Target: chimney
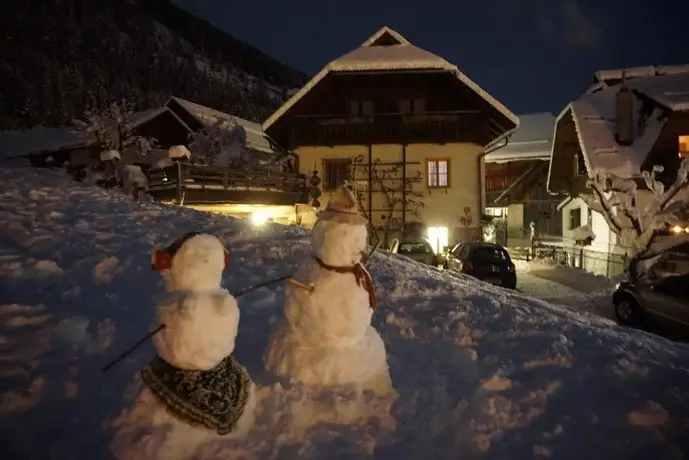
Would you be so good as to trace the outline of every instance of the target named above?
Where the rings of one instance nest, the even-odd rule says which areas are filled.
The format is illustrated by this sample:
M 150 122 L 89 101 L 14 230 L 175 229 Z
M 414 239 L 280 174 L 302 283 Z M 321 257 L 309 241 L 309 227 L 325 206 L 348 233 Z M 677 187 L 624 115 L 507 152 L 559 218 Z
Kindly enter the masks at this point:
M 631 90 L 625 83 L 624 73 L 623 76 L 621 86 L 616 95 L 616 132 L 615 136 L 617 144 L 626 146 L 631 145 L 634 141 L 634 95 Z

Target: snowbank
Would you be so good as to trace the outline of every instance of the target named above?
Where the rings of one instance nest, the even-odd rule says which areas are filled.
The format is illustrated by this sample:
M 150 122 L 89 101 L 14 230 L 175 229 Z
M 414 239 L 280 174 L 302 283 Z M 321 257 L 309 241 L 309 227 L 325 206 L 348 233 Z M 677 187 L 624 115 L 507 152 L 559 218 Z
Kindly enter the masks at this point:
M 355 458 L 396 459 L 446 458 L 450 459 L 603 458 L 610 460 L 637 458 L 678 458 L 689 449 L 689 399 L 685 396 L 689 368 L 689 348 L 588 315 L 584 315 L 459 275 L 421 266 L 398 257 L 376 254 L 369 267 L 379 286 L 380 307 L 373 321 L 385 342 L 394 386 L 400 395 L 390 410 L 395 422 L 393 432 L 372 424 L 316 423 L 320 413 L 342 404 L 344 395 L 323 392 L 319 411 L 305 412 L 304 401 L 310 390 L 280 385 L 262 370 L 261 359 L 271 326 L 280 315 L 283 295 L 280 283 L 239 298 L 242 312 L 236 358 L 245 364 L 264 396 L 254 430 L 240 448 L 249 459 L 297 458 L 306 459 Z M 0 318 L 0 439 L 7 458 L 107 459 L 111 421 L 120 411 L 136 372 L 154 355 L 150 343 L 105 374 L 99 369 L 154 326 L 152 298 L 163 291 L 158 275 L 149 268 L 150 250 L 194 229 L 219 236 L 233 253 L 224 284 L 232 291 L 290 273 L 309 252 L 309 238 L 303 229 L 268 224 L 258 231 L 245 221 L 150 203 L 137 203 L 120 194 L 74 182 L 54 171 L 0 170 Z M 229 442 L 214 445 L 200 458 L 229 459 L 237 456 L 237 446 Z M 313 426 L 297 438 L 291 428 L 309 418 Z

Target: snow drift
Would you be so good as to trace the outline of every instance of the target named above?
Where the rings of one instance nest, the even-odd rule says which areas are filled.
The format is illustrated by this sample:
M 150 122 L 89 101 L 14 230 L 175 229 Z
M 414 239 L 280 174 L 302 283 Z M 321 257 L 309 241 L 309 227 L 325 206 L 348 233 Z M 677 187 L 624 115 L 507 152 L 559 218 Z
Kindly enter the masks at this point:
M 261 359 L 272 324 L 281 316 L 283 293 L 281 283 L 238 298 L 242 316 L 235 352 L 263 393 L 253 432 L 240 447 L 228 441 L 212 444 L 199 457 L 209 459 L 247 458 L 506 459 L 536 458 L 577 459 L 681 458 L 689 449 L 688 347 L 488 285 L 460 275 L 453 276 L 398 257 L 378 253 L 368 266 L 378 284 L 379 306 L 372 321 L 385 342 L 393 384 L 400 396 L 389 410 L 394 424 L 348 424 L 346 418 L 333 421 L 341 406 L 369 397 L 346 389 L 313 397 L 313 390 L 276 381 L 263 370 Z M 216 234 L 232 252 L 232 267 L 226 271 L 224 285 L 232 292 L 291 273 L 310 250 L 308 233 L 299 228 L 270 225 L 256 230 L 246 221 L 150 203 L 136 203 L 122 195 L 74 182 L 58 173 L 32 170 L 0 170 L 0 318 L 0 444 L 3 458 L 108 459 L 112 419 L 121 412 L 135 374 L 154 356 L 151 343 L 104 374 L 101 367 L 155 326 L 153 297 L 163 292 L 162 280 L 149 267 L 150 251 L 190 230 Z

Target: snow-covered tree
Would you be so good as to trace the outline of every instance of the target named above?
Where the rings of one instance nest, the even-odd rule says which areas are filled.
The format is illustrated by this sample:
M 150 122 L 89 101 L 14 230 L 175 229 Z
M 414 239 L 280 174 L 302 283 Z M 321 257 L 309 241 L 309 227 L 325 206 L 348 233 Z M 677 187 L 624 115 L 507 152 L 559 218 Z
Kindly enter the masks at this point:
M 677 246 L 689 242 L 689 234 L 684 233 L 667 236 L 660 236 L 670 227 L 682 222 L 685 213 L 689 212 L 689 159 L 684 159 L 679 168 L 675 181 L 667 188 L 657 177 L 664 169 L 660 166 L 656 166 L 650 171 L 643 171 L 642 176 L 646 189 L 652 194 L 648 204 L 642 208 L 639 202 L 637 182 L 633 179 L 622 178 L 597 171 L 586 183 L 593 193 L 589 195 L 582 195 L 582 198 L 591 209 L 600 213 L 604 218 L 609 226 L 619 237 L 621 246 L 627 248 L 627 254 L 630 258 L 629 273 L 633 280 L 638 280 L 657 257 Z
M 82 120 L 74 120 L 73 123 L 78 134 L 88 139 L 96 142 L 103 151 L 113 150 L 122 153 L 130 148 L 134 147 L 141 157 L 145 158 L 156 140 L 136 134 L 130 122 L 133 113 L 133 105 L 124 100 L 111 103 L 106 111 L 99 111 L 89 110 L 84 113 Z
M 251 157 L 244 147 L 245 143 L 245 135 L 244 130 L 233 121 L 221 119 L 199 131 L 193 134 L 189 146 L 195 160 L 200 161 L 206 164 L 235 167 L 246 166 Z
M 383 164 L 380 159 L 375 159 L 371 166 L 371 181 L 352 180 L 350 184 L 353 188 L 357 197 L 360 210 L 369 223 L 369 232 L 371 239 L 371 244 L 376 244 L 380 242 L 387 244 L 394 229 L 393 224 L 395 216 L 402 211 L 403 204 L 405 215 L 418 217 L 424 204 L 421 200 L 424 194 L 414 188 L 413 184 L 422 181 L 422 173 L 418 171 L 414 174 L 408 174 L 402 177 L 402 169 L 406 166 L 401 162 L 390 164 Z M 367 191 L 370 186 L 372 195 L 382 195 L 382 218 L 385 223 L 381 226 L 374 226 L 371 217 L 367 213 L 363 198 Z M 364 156 L 360 155 L 352 159 L 352 178 L 367 176 L 369 167 Z

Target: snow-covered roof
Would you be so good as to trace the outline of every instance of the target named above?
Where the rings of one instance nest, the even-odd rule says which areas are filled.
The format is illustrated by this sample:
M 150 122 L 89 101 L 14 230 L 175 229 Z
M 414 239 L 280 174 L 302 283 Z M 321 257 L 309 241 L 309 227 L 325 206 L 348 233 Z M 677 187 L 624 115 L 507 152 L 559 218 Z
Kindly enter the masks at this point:
M 558 121 L 571 114 L 575 125 L 580 146 L 589 174 L 597 170 L 604 171 L 623 177 L 632 177 L 638 174 L 648 154 L 655 143 L 666 121 L 663 115 L 664 110 L 659 107 L 647 118 L 643 132 L 638 135 L 631 146 L 618 145 L 615 139 L 616 125 L 616 96 L 621 84 L 611 85 L 601 84 L 598 89 L 589 92 L 567 106 L 558 117 Z M 638 125 L 643 97 L 652 100 L 665 109 L 675 111 L 689 110 L 689 66 L 678 67 L 672 71 L 659 75 L 640 76 L 626 80 L 624 84 L 636 94 L 634 112 L 634 126 Z
M 536 159 L 549 160 L 551 155 L 553 134 L 556 119 L 554 115 L 547 113 L 538 113 L 519 115 L 520 125 L 509 138 L 508 144 L 486 155 L 485 162 L 502 162 L 524 160 L 532 160 Z
M 241 127 L 245 134 L 247 148 L 260 152 L 269 153 L 274 153 L 275 149 L 259 123 L 254 122 L 228 114 L 212 108 L 205 106 L 177 97 L 170 98 L 179 104 L 193 116 L 203 125 L 207 127 L 211 126 L 220 120 L 226 120 L 235 123 Z
M 473 91 L 514 124 L 519 126 L 519 118 L 459 70 L 457 66 L 430 52 L 413 45 L 399 33 L 385 26 L 368 39 L 358 48 L 330 62 L 303 87 L 291 97 L 262 124 L 265 131 L 280 118 L 324 78 L 330 73 L 352 71 L 419 69 L 435 69 L 447 71 L 455 75 L 458 80 Z M 376 46 L 376 42 L 386 35 L 397 43 L 384 46 Z
M 67 129 L 40 127 L 27 130 L 5 131 L 0 131 L 0 158 L 20 157 L 25 155 L 51 152 L 80 147 L 89 144 L 86 139 Z
M 70 128 L 59 128 L 38 127 L 28 130 L 6 131 L 0 132 L 0 158 L 17 157 L 33 154 L 46 153 L 87 146 L 95 142 L 95 138 L 90 138 L 80 134 Z M 168 111 L 167 107 L 156 107 L 130 114 L 127 118 L 127 122 L 134 128 L 154 118 L 164 112 Z

